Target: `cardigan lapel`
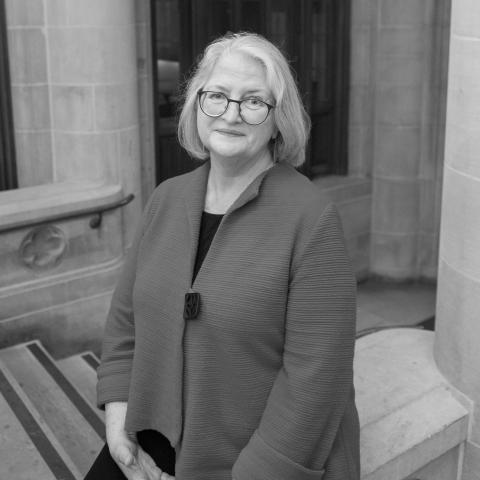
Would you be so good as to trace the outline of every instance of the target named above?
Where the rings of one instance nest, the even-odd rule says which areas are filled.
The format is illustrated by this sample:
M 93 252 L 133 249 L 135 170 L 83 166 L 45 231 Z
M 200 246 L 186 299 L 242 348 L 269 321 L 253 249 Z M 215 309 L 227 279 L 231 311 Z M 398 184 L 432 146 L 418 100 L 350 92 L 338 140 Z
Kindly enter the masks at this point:
M 210 162 L 206 161 L 205 163 L 192 172 L 191 180 L 187 186 L 184 197 L 189 225 L 190 237 L 190 280 L 193 276 L 193 271 L 197 248 L 202 214 L 204 207 L 208 176 L 210 169 Z M 242 207 L 258 196 L 262 182 L 268 173 L 276 168 L 276 164 L 262 172 L 250 183 L 234 202 L 227 211 L 225 216 Z
M 190 257 L 190 284 L 191 284 L 197 247 L 202 214 L 204 207 L 205 197 L 208 178 L 208 174 L 210 169 L 210 162 L 206 161 L 205 163 L 192 172 L 191 180 L 186 186 L 184 194 L 184 200 L 186 208 L 186 213 L 188 218 L 190 237 L 189 249 Z
M 210 162 L 206 161 L 203 165 L 199 167 L 194 171 L 184 197 L 185 202 L 190 225 L 190 231 L 194 239 L 198 239 L 201 217 L 204 206 L 209 171 L 210 169 Z M 261 185 L 266 175 L 271 171 L 275 170 L 276 164 L 262 172 L 251 182 L 227 210 L 226 215 L 240 208 L 258 196 Z
M 227 211 L 226 215 L 240 208 L 255 198 L 259 195 L 260 188 L 264 179 L 269 172 L 275 169 L 278 164 L 274 164 L 273 166 L 265 170 L 252 180 L 252 181 L 239 196 L 233 203 Z

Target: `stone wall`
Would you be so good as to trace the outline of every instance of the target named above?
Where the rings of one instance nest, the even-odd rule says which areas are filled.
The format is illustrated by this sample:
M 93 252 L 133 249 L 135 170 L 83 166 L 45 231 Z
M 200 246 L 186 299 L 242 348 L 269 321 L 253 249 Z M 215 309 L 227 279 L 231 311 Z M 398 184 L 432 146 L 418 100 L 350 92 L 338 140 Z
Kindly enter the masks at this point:
M 437 264 L 442 163 L 449 9 L 447 0 L 360 0 L 352 2 L 352 39 L 349 174 L 373 179 L 370 263 L 371 274 L 398 280 L 427 278 L 435 280 Z
M 18 155 L 19 189 L 0 193 L 0 268 L 2 272 L 0 326 L 0 345 L 4 345 L 32 338 L 39 338 L 54 355 L 61 355 L 93 345 L 98 347 L 112 290 L 144 202 L 143 189 L 153 177 L 147 169 L 142 169 L 140 134 L 145 142 L 142 153 L 152 151 L 152 136 L 140 123 L 148 115 L 148 85 L 145 79 L 148 68 L 148 2 L 129 0 L 6 0 L 6 7 L 12 79 L 14 119 Z M 101 208 L 132 193 L 136 199 L 125 207 L 108 212 L 97 229 L 89 225 L 90 215 L 59 220 L 47 220 L 64 213 L 74 215 L 86 208 Z M 26 220 L 34 221 L 47 217 L 42 226 L 16 226 Z
M 480 351 L 477 344 L 480 334 L 479 314 L 480 310 L 480 144 L 480 3 L 475 0 L 453 0 L 450 45 L 449 82 L 446 129 L 445 164 L 443 188 L 437 307 L 437 332 L 435 348 L 436 359 L 441 370 L 454 386 L 470 398 L 472 413 L 469 438 L 465 450 L 465 460 L 462 480 L 480 480 Z

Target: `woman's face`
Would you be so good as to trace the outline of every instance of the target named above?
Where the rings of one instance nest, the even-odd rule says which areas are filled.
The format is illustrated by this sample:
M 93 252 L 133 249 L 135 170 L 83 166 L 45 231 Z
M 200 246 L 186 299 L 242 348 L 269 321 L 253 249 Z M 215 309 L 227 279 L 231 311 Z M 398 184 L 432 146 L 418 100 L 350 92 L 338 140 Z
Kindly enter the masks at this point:
M 239 114 L 239 104 L 231 102 L 223 115 L 213 118 L 205 115 L 199 107 L 197 111 L 197 128 L 201 141 L 210 153 L 211 159 L 228 160 L 240 160 L 244 162 L 255 162 L 266 155 L 270 155 L 268 144 L 270 140 L 277 132 L 271 111 L 266 120 L 259 125 L 251 125 L 244 122 Z M 229 99 L 240 100 L 250 97 L 256 97 L 270 104 L 274 104 L 274 100 L 266 85 L 266 76 L 263 66 L 256 60 L 240 52 L 221 57 L 215 66 L 202 89 L 224 93 Z

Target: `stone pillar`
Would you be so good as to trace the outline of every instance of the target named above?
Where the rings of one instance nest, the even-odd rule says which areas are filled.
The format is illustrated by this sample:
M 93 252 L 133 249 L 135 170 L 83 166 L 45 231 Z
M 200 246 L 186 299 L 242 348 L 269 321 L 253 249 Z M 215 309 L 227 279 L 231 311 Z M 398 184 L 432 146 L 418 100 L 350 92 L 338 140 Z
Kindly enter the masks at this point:
M 480 479 L 480 304 L 480 109 L 480 2 L 476 0 L 452 0 L 452 7 L 445 157 L 441 222 L 435 351 L 435 357 L 441 371 L 453 385 L 471 399 L 473 411 L 469 440 L 466 444 L 462 480 Z
M 435 279 L 438 247 L 439 213 L 437 201 L 440 197 L 442 157 L 436 150 L 437 145 L 443 146 L 443 139 L 439 138 L 437 132 L 442 131 L 441 103 L 443 83 L 446 76 L 442 70 L 442 34 L 447 4 L 445 0 L 413 0 L 408 1 L 388 0 L 372 0 L 358 5 L 375 5 L 373 13 L 375 22 L 376 36 L 371 36 L 372 78 L 369 89 L 365 90 L 365 102 L 360 111 L 360 119 L 369 118 L 369 105 L 372 94 L 374 108 L 372 124 L 373 131 L 372 166 L 373 191 L 371 237 L 371 273 L 396 280 L 425 279 Z
M 55 182 L 74 180 L 98 180 L 108 184 L 122 184 L 125 193 L 135 193 L 136 201 L 125 209 L 125 234 L 128 242 L 133 226 L 137 221 L 141 204 L 139 126 L 135 4 L 135 0 L 66 0 L 61 2 L 45 0 L 47 31 L 48 73 L 50 88 L 50 104 L 52 120 L 53 168 Z

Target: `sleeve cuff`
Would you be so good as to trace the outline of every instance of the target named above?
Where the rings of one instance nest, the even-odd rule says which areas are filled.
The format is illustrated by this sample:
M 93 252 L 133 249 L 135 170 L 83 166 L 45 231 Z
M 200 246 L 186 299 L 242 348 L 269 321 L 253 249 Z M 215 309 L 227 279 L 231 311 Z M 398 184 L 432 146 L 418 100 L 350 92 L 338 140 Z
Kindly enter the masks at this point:
M 127 402 L 129 396 L 130 376 L 130 372 L 126 373 L 118 373 L 101 378 L 99 378 L 97 385 L 97 406 L 103 410 L 105 403 L 122 401 Z
M 247 445 L 240 454 L 232 469 L 232 477 L 236 480 L 322 480 L 325 470 L 311 470 L 291 460 L 287 457 L 271 447 L 255 432 Z

